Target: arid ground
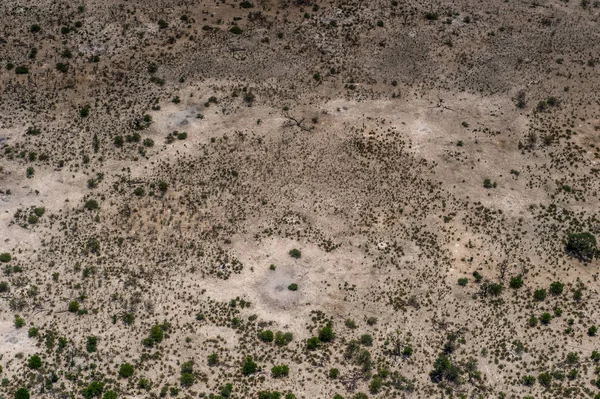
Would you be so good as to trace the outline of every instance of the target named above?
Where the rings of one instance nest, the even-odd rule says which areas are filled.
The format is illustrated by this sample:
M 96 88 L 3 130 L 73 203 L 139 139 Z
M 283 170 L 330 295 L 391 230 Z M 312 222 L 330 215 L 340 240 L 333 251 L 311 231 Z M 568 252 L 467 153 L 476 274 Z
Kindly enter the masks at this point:
M 2 0 L 0 8 L 0 398 L 360 399 L 374 398 L 600 398 L 600 252 L 595 238 L 600 239 L 600 2 L 589 0 L 390 1 L 316 0 Z

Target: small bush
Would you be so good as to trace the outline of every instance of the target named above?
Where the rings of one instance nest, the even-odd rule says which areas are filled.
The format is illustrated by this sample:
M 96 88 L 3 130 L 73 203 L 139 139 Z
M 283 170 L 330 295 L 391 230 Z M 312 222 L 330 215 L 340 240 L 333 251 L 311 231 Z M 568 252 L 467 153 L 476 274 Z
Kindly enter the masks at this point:
M 556 281 L 556 282 L 551 283 L 550 288 L 550 290 L 549 290 L 552 295 L 557 296 L 562 294 L 564 289 L 564 284 L 560 282 Z
M 307 349 L 312 350 L 316 350 L 320 345 L 320 341 L 318 337 L 312 337 L 308 339 L 307 340 Z
M 518 289 L 522 287 L 523 285 L 523 281 L 521 276 L 515 276 L 510 279 L 510 283 L 509 284 L 510 288 L 514 289 Z
M 546 312 L 542 314 L 540 318 L 541 323 L 545 325 L 548 325 L 552 319 L 552 315 L 550 313 Z
M 29 72 L 29 71 L 28 67 L 24 66 L 17 66 L 15 69 L 15 73 L 20 75 L 23 74 L 28 74 Z
M 362 334 L 360 338 L 360 343 L 365 346 L 372 346 L 373 342 L 373 337 L 369 334 Z
M 248 356 L 249 357 L 246 357 L 245 361 L 242 366 L 242 373 L 245 377 L 254 373 L 258 370 L 258 365 L 253 361 L 252 357 Z
M 289 372 L 289 368 L 287 365 L 283 364 L 281 365 L 272 366 L 271 373 L 274 378 L 279 378 L 288 376 Z
M 76 313 L 79 311 L 80 305 L 78 301 L 74 300 L 70 302 L 68 306 L 68 311 L 72 313 Z
M 583 261 L 587 262 L 592 260 L 594 256 L 597 256 L 598 254 L 596 239 L 594 235 L 588 232 L 582 233 L 573 233 L 568 235 L 567 240 L 566 247 L 566 251 L 575 257 Z
M 330 342 L 334 340 L 335 336 L 332 325 L 333 324 L 329 323 L 327 325 L 320 330 L 319 331 L 318 337 L 320 341 L 325 342 Z
M 273 342 L 274 338 L 274 335 L 272 331 L 270 330 L 262 330 L 258 335 L 259 339 L 264 342 Z
M 97 351 L 97 348 L 98 338 L 94 336 L 89 336 L 88 338 L 87 336 L 86 346 L 86 350 L 88 353 L 92 353 Z
M 134 373 L 134 366 L 128 363 L 125 363 L 121 364 L 118 372 L 119 376 L 123 378 L 127 378 L 131 377 Z
M 15 328 L 19 329 L 23 327 L 25 323 L 25 320 L 21 317 L 17 315 L 16 314 L 14 321 Z
M 99 205 L 97 201 L 93 199 L 90 199 L 85 202 L 84 208 L 88 210 L 95 210 L 99 208 Z
M 288 290 L 293 291 L 297 291 L 298 287 L 299 286 L 295 283 L 293 283 L 288 286 Z
M 41 358 L 37 355 L 33 355 L 35 356 L 31 356 L 28 360 L 28 367 L 32 369 L 37 369 L 41 368 L 42 364 Z
M 29 391 L 25 388 L 20 388 L 15 392 L 14 399 L 30 399 L 30 395 Z
M 0 256 L 0 262 L 5 263 L 7 263 L 11 261 L 12 259 L 12 257 L 10 253 L 1 253 Z
M 278 330 L 275 334 L 274 341 L 276 345 L 281 346 L 285 346 L 290 343 L 293 339 L 293 334 L 289 332 L 284 333 Z
M 533 296 L 536 301 L 542 301 L 546 299 L 547 295 L 547 291 L 544 289 L 538 289 L 534 291 L 534 295 Z
M 466 278 L 459 278 L 458 281 L 458 285 L 463 287 L 467 285 L 468 283 L 468 279 Z
M 289 251 L 289 255 L 293 258 L 298 259 L 301 257 L 301 251 L 295 248 Z
M 229 33 L 230 32 L 234 34 L 238 35 L 243 33 L 243 31 L 240 27 L 236 25 L 229 29 Z

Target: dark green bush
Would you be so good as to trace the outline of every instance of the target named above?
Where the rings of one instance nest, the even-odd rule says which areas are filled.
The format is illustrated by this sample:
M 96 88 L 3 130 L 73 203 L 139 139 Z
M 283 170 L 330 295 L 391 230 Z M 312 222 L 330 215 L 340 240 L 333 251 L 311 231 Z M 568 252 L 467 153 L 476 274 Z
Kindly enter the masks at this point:
M 80 307 L 80 305 L 78 301 L 74 300 L 68 304 L 68 311 L 72 313 L 77 313 Z
M 36 355 L 32 355 L 28 360 L 28 367 L 32 369 L 38 369 L 42 367 L 42 362 L 40 356 Z
M 271 372 L 272 376 L 275 378 L 279 378 L 288 376 L 289 372 L 289 368 L 287 365 L 283 364 L 281 365 L 276 365 L 272 367 Z
M 274 335 L 272 331 L 270 330 L 262 330 L 258 335 L 259 339 L 264 342 L 272 342 L 274 338 Z
M 121 364 L 118 372 L 119 376 L 123 378 L 127 378 L 131 377 L 134 373 L 134 367 L 132 364 L 128 363 L 124 363 L 122 364 Z
M 293 258 L 297 259 L 301 257 L 301 251 L 297 249 L 293 248 L 295 249 L 293 249 L 289 251 L 289 255 Z
M 588 232 L 582 233 L 572 233 L 567 236 L 566 251 L 573 256 L 583 261 L 587 262 L 592 260 L 594 256 L 598 256 L 598 250 L 595 236 Z
M 521 276 L 515 276 L 510 279 L 510 283 L 509 284 L 510 288 L 514 289 L 518 289 L 522 287 L 523 285 L 523 281 Z
M 243 375 L 247 376 L 254 373 L 258 370 L 258 365 L 253 361 L 252 357 L 248 356 L 245 360 L 242 366 L 242 370 L 241 370 Z

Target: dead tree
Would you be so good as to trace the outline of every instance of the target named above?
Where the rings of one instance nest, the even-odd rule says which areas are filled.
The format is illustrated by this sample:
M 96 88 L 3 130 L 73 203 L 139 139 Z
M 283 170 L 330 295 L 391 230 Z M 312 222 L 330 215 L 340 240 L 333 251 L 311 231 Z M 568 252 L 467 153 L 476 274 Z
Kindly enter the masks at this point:
M 305 118 L 299 119 L 293 116 L 288 113 L 284 115 L 287 119 L 287 124 L 290 126 L 296 126 L 302 130 L 303 131 L 310 132 L 311 128 L 307 128 L 307 127 L 303 125 Z

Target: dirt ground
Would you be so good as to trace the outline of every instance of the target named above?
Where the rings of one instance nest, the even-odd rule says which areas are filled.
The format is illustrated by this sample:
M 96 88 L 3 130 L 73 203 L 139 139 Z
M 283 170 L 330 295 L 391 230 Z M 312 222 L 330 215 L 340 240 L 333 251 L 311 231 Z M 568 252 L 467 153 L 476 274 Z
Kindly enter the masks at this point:
M 576 237 L 600 238 L 600 131 L 598 2 L 538 1 L 381 2 L 282 0 L 247 1 L 95 0 L 81 2 L 29 0 L 0 3 L 0 212 L 0 398 L 297 398 L 600 398 L 600 346 L 595 326 L 600 323 L 597 244 L 588 252 L 571 248 Z

